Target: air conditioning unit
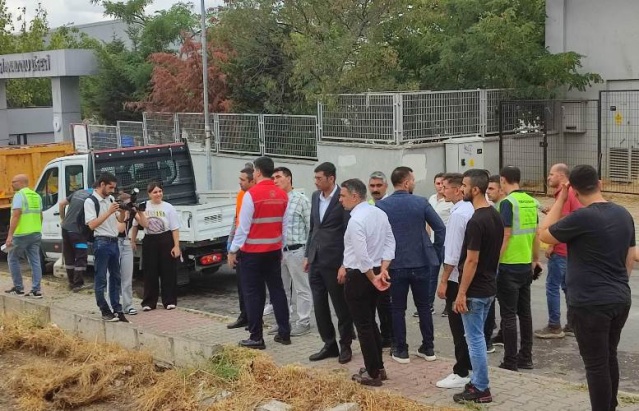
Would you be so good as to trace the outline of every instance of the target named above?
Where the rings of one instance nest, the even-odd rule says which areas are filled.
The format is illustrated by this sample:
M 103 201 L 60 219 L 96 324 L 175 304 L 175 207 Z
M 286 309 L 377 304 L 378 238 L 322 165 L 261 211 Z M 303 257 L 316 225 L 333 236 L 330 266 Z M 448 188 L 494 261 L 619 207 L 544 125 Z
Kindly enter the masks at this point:
M 637 181 L 639 178 L 639 148 L 608 148 L 608 159 L 607 163 L 608 167 L 608 177 L 611 181 L 616 182 L 631 183 Z

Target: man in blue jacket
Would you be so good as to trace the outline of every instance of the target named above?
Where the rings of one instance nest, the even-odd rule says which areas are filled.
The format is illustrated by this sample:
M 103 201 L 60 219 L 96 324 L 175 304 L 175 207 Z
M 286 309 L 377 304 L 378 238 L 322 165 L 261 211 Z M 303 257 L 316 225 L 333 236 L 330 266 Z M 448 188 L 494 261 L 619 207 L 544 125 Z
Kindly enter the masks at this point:
M 406 338 L 406 326 L 405 315 L 409 288 L 411 289 L 419 317 L 422 343 L 417 352 L 418 356 L 430 361 L 435 361 L 433 322 L 429 304 L 430 277 L 434 271 L 430 267 L 439 265 L 445 237 L 445 225 L 426 198 L 412 194 L 415 184 L 415 180 L 412 169 L 405 167 L 396 167 L 391 176 L 391 181 L 394 187 L 394 193 L 385 199 L 379 201 L 375 204 L 387 214 L 396 242 L 395 259 L 390 263 L 389 272 L 391 280 L 392 321 L 393 327 L 393 347 L 391 355 L 394 360 L 400 363 L 410 363 Z M 426 231 L 427 223 L 433 230 L 435 234 L 433 245 Z

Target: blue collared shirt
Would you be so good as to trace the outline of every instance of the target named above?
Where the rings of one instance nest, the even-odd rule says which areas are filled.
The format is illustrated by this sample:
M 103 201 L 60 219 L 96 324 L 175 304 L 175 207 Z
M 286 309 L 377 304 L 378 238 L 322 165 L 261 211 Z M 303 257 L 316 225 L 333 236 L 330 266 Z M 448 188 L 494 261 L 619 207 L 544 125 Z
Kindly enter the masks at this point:
M 446 229 L 443 222 L 426 198 L 400 190 L 395 192 L 387 198 L 377 202 L 376 205 L 387 214 L 396 242 L 395 258 L 390 265 L 390 269 L 416 268 L 440 265 Z M 426 230 L 427 223 L 435 233 L 435 240 L 433 245 Z

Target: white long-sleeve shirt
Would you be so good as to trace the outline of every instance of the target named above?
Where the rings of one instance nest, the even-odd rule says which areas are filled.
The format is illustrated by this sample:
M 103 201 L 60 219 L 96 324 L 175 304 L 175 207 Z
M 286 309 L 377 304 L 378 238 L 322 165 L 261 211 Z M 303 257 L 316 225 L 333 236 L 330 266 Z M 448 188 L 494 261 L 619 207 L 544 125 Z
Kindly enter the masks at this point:
M 239 215 L 239 223 L 234 236 L 230 249 L 231 252 L 237 252 L 245 243 L 250 230 L 255 210 L 255 206 L 251 196 L 250 192 L 246 192 L 243 197 L 242 204 Z M 284 214 L 282 224 L 282 244 L 286 244 L 286 235 L 288 220 L 288 207 Z
M 364 273 L 381 265 L 382 260 L 389 261 L 394 259 L 396 243 L 387 215 L 380 209 L 364 201 L 353 208 L 344 237 L 344 257 L 343 264 L 345 268 L 358 270 Z
M 459 201 L 453 205 L 446 227 L 446 232 L 444 244 L 444 264 L 455 266 L 449 277 L 449 281 L 459 282 L 459 273 L 458 266 L 462 249 L 465 233 L 467 223 L 474 213 L 474 208 L 471 202 Z

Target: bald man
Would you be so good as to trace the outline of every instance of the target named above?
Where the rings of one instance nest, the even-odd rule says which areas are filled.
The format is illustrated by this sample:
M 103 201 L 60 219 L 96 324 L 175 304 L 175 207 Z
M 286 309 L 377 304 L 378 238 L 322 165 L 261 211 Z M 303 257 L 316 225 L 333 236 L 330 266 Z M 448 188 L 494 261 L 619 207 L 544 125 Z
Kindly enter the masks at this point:
M 561 323 L 561 300 L 560 290 L 564 290 L 564 295 L 566 295 L 566 289 L 565 278 L 567 267 L 567 249 L 566 244 L 560 243 L 553 245 L 549 245 L 545 253 L 548 260 L 547 266 L 548 270 L 546 281 L 546 291 L 548 311 L 549 317 L 547 326 L 540 330 L 535 331 L 535 337 L 543 339 L 553 339 L 562 338 L 566 335 L 575 336 L 568 315 L 565 327 L 562 330 Z M 559 163 L 552 166 L 548 175 L 548 186 L 555 190 L 555 200 L 560 193 L 564 184 L 568 183 L 570 171 L 567 164 Z M 568 198 L 563 207 L 561 216 L 562 218 L 583 206 L 578 201 L 572 188 L 569 188 Z
M 40 287 L 42 272 L 41 266 L 40 251 L 42 224 L 42 199 L 37 193 L 29 188 L 28 176 L 20 174 L 13 177 L 11 183 L 15 193 L 12 204 L 12 211 L 7 239 L 5 245 L 8 252 L 8 261 L 14 287 L 5 292 L 9 294 L 25 295 L 19 257 L 25 255 L 31 267 L 32 273 L 32 290 L 26 295 L 35 298 L 42 298 Z

